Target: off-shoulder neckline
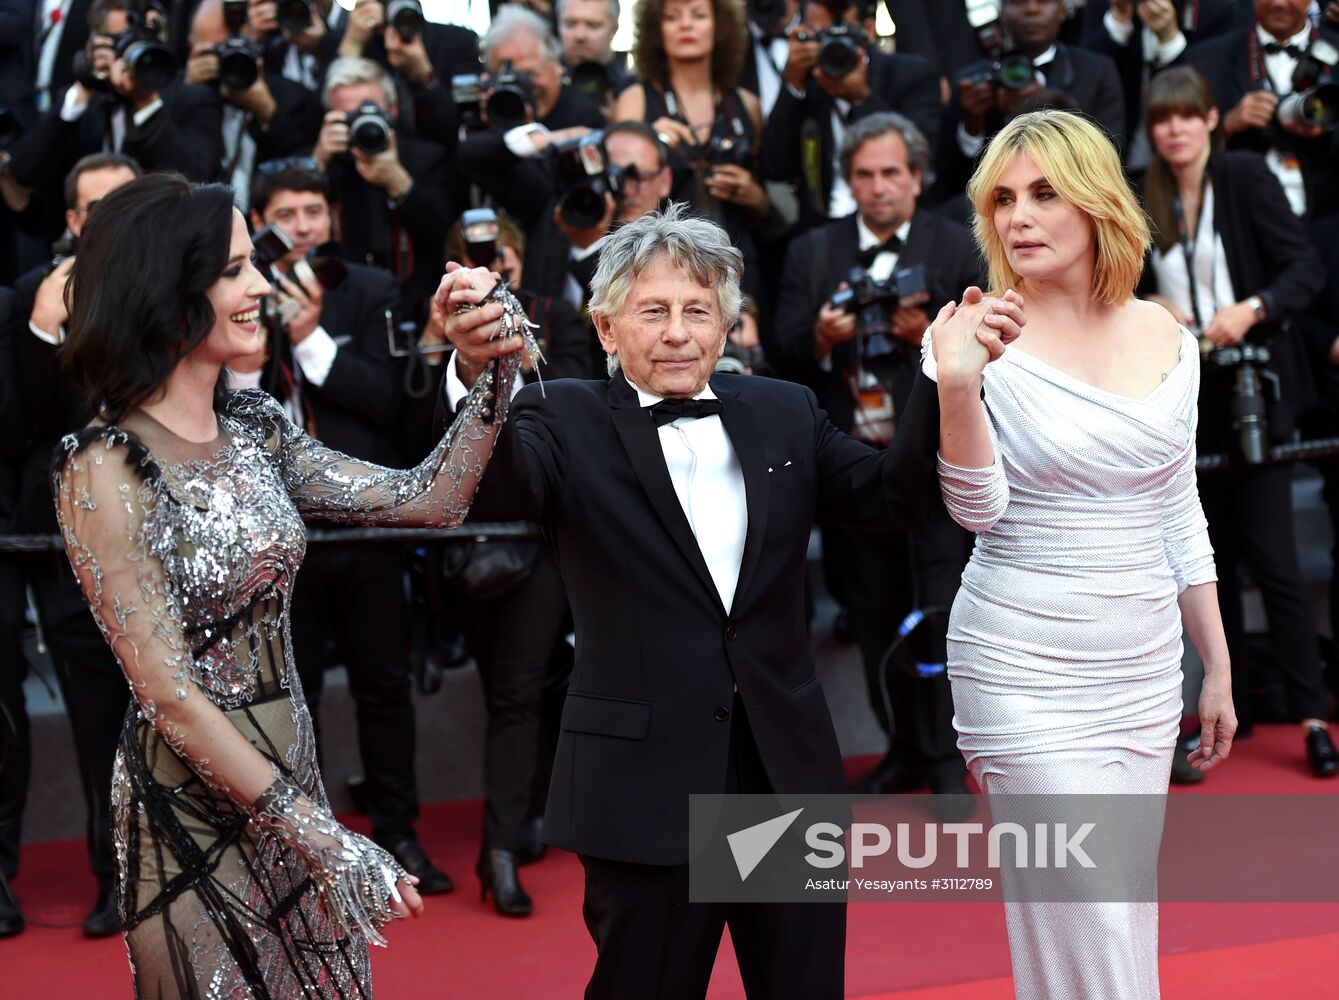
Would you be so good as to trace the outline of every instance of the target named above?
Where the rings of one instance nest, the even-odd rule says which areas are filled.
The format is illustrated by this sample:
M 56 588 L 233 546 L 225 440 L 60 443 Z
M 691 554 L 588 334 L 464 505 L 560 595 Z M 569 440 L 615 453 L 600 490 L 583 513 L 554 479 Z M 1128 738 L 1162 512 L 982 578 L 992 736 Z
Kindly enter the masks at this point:
M 1198 351 L 1188 349 L 1187 340 L 1194 344 L 1194 338 L 1187 328 L 1178 324 L 1181 335 L 1180 350 L 1176 364 L 1167 376 L 1142 397 L 1131 396 L 1102 388 L 1068 373 L 1013 345 L 1011 349 L 1006 350 L 1004 357 L 1011 358 L 1016 361 L 1020 356 L 1027 359 L 1027 364 L 1040 368 L 1064 381 L 1080 387 L 1086 392 L 1134 404 L 1147 403 L 1182 370 L 1188 361 L 1197 358 Z

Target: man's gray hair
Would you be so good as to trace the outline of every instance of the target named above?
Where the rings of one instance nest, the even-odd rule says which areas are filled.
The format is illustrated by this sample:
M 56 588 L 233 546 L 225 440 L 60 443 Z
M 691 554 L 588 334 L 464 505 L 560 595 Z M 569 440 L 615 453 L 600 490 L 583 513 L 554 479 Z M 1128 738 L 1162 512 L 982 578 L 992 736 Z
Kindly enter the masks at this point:
M 663 256 L 673 264 L 686 270 L 701 286 L 715 288 L 723 322 L 727 328 L 738 319 L 741 307 L 740 283 L 743 271 L 743 257 L 723 228 L 711 221 L 690 215 L 687 204 L 674 202 L 668 205 L 663 212 L 652 211 L 616 229 L 601 248 L 599 262 L 592 280 L 588 313 L 612 318 L 620 312 L 634 283 L 655 260 Z M 619 367 L 616 356 L 610 356 L 608 365 L 611 376 Z
M 340 57 L 331 62 L 323 84 L 322 95 L 323 106 L 328 110 L 331 105 L 331 95 L 336 87 L 373 83 L 380 85 L 385 103 L 385 110 L 389 110 L 396 105 L 398 99 L 395 87 L 389 75 L 381 65 L 369 59 L 349 57 Z
M 620 0 L 607 0 L 608 11 L 611 23 L 616 29 L 619 23 L 620 14 L 621 10 L 620 5 Z M 568 0 L 558 0 L 556 5 L 557 21 L 560 26 L 563 12 Z
M 931 148 L 926 138 L 916 125 L 906 117 L 896 112 L 888 111 L 867 115 L 847 127 L 839 154 L 839 160 L 842 177 L 850 184 L 853 157 L 865 142 L 890 134 L 899 134 L 907 150 L 909 167 L 922 175 L 924 184 L 928 186 L 931 181 Z
M 490 54 L 496 46 L 504 43 L 522 31 L 529 32 L 539 40 L 543 57 L 552 62 L 562 62 L 562 43 L 551 31 L 548 21 L 528 8 L 512 3 L 499 7 L 480 43 L 480 51 L 485 66 L 491 67 Z

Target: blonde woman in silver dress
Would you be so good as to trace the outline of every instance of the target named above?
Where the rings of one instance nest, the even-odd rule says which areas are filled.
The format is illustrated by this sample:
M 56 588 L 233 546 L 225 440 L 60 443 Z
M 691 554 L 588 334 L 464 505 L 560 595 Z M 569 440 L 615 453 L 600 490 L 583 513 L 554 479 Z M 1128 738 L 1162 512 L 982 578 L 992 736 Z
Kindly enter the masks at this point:
M 513 352 L 480 380 L 442 440 L 414 470 L 375 467 L 326 448 L 290 422 L 276 400 L 258 391 L 220 392 L 221 368 L 259 350 L 258 305 L 271 286 L 253 265 L 251 240 L 226 186 L 192 186 L 178 176 L 148 175 L 108 195 L 89 217 L 73 272 L 67 366 L 99 418 L 61 444 L 53 474 L 55 501 L 67 552 L 93 611 L 135 694 L 117 753 L 112 797 L 118 868 L 118 901 L 138 997 L 361 998 L 372 996 L 367 942 L 382 943 L 387 922 L 422 911 L 415 882 L 387 852 L 333 818 L 319 775 L 311 723 L 289 650 L 288 601 L 307 543 L 302 518 L 365 524 L 454 526 L 464 518 L 508 405 L 508 391 L 520 362 Z M 464 269 L 445 279 L 441 305 L 477 304 L 491 281 Z M 459 319 L 475 325 L 495 321 L 513 301 L 506 294 Z
M 948 653 L 959 745 L 974 776 L 986 794 L 1093 793 L 1166 794 L 1181 712 L 1182 626 L 1206 665 L 1198 711 L 1204 735 L 1189 760 L 1204 771 L 1227 759 L 1236 725 L 1212 554 L 1196 487 L 1194 445 L 1200 360 L 1194 339 L 1164 309 L 1133 297 L 1149 238 L 1147 223 L 1121 172 L 1115 148 L 1091 123 L 1067 112 L 1041 111 L 1017 117 L 996 135 L 969 184 L 978 243 L 988 261 L 992 286 L 1021 296 L 1026 331 L 993 365 L 975 330 L 999 325 L 1000 299 L 970 289 L 962 304 L 945 306 L 927 337 L 925 371 L 937 379 L 941 405 L 940 482 L 949 512 L 979 537 L 951 615 Z M 1019 997 L 1149 1000 L 1158 996 L 1156 902 L 1005 903 L 1016 991 Z

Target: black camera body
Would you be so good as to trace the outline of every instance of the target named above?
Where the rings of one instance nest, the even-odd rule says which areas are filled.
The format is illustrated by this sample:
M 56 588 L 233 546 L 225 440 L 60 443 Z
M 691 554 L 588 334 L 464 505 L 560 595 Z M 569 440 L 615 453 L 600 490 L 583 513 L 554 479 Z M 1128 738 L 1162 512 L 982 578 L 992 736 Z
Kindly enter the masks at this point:
M 124 61 L 137 86 L 147 91 L 162 92 L 174 81 L 177 70 L 176 62 L 171 52 L 161 41 L 157 30 L 149 25 L 144 15 L 127 11 L 128 26 L 114 38 L 113 49 L 116 57 Z
M 1327 130 L 1333 130 L 1339 122 L 1339 80 L 1335 79 L 1336 64 L 1339 64 L 1339 50 L 1323 39 L 1316 39 L 1298 61 L 1292 79 L 1292 93 L 1280 100 L 1276 113 L 1279 122 L 1284 125 L 1319 126 Z
M 339 287 L 347 276 L 347 265 L 344 260 L 341 244 L 333 241 L 311 248 L 304 258 L 322 287 L 327 290 Z M 278 225 L 268 224 L 256 233 L 252 242 L 258 263 L 273 275 L 277 270 L 277 264 L 293 250 L 293 243 L 287 233 Z M 297 281 L 291 269 L 283 277 Z
M 345 116 L 349 129 L 349 140 L 352 148 L 370 155 L 378 154 L 389 148 L 392 125 L 389 115 L 373 102 L 367 101 Z
M 858 335 L 862 338 L 861 354 L 865 363 L 873 366 L 894 364 L 901 355 L 893 331 L 892 317 L 901 300 L 923 295 L 927 290 L 924 267 L 921 263 L 897 269 L 887 280 L 876 279 L 860 266 L 853 267 L 847 277 L 848 287 L 833 294 L 830 300 L 832 306 L 858 317 Z
M 223 0 L 222 6 L 225 26 L 229 34 L 228 39 L 213 48 L 219 63 L 218 85 L 223 88 L 234 91 L 244 91 L 254 85 L 259 76 L 259 50 L 242 34 L 248 22 L 247 0 Z
M 613 82 L 609 66 L 595 61 L 588 60 L 580 63 L 570 69 L 568 73 L 570 84 L 573 88 L 589 97 L 597 107 L 602 107 L 611 94 Z
M 1239 444 L 1242 458 L 1249 464 L 1259 464 L 1265 462 L 1269 452 L 1267 414 L 1268 402 L 1264 389 L 1264 382 L 1270 383 L 1276 402 L 1280 392 L 1278 375 L 1262 369 L 1272 360 L 1268 347 L 1243 341 L 1233 346 L 1214 348 L 1205 355 L 1205 362 L 1222 369 L 1233 369 L 1234 378 L 1231 407 L 1232 429 L 1239 434 Z
M 817 66 L 830 79 L 840 79 L 850 74 L 859 66 L 870 44 L 862 28 L 848 23 L 841 23 L 822 29 L 815 33 L 802 30 L 796 34 L 797 41 L 804 42 L 818 41 L 820 47 Z
M 467 129 L 482 128 L 485 113 L 490 126 L 505 131 L 530 122 L 533 118 L 535 96 L 533 80 L 529 73 L 515 71 L 510 60 L 503 60 L 496 74 L 464 74 L 453 76 L 451 82 L 452 99 L 459 109 Z
M 425 20 L 420 0 L 390 0 L 386 4 L 386 22 L 397 34 L 405 44 L 409 44 L 424 28 Z
M 606 195 L 612 196 L 617 204 L 621 199 L 623 177 L 628 173 L 624 168 L 609 163 L 604 146 L 604 132 L 596 132 L 552 144 L 554 167 L 559 191 L 558 210 L 564 222 L 575 229 L 589 229 L 599 224 L 606 211 Z
M 1018 51 L 1004 52 L 992 62 L 990 66 L 969 76 L 968 81 L 973 84 L 988 82 L 995 87 L 1015 91 L 1020 91 L 1031 85 L 1036 78 L 1034 61 L 1024 53 Z
M 746 135 L 722 135 L 713 133 L 704 146 L 702 159 L 703 167 L 709 171 L 719 166 L 731 165 L 750 168 L 753 161 L 753 152 Z

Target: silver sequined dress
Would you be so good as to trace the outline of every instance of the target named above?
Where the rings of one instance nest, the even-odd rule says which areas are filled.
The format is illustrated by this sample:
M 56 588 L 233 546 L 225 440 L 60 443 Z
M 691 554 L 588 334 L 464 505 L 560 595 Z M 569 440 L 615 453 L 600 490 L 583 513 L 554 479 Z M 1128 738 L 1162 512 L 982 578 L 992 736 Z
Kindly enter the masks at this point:
M 983 400 L 997 460 L 988 470 L 963 470 L 940 461 L 940 487 L 952 517 L 978 537 L 949 621 L 948 657 L 959 746 L 974 777 L 986 794 L 1081 793 L 1165 794 L 1181 713 L 1182 628 L 1177 599 L 1184 587 L 1217 579 L 1196 484 L 1195 458 L 1199 357 L 1196 341 L 1184 329 L 1178 365 L 1146 398 L 1137 400 L 1091 387 L 1014 348 L 986 368 Z M 1157 903 L 1012 903 L 1005 904 L 1017 996 L 1031 1000 L 1149 1000 L 1157 997 Z M 923 365 L 933 377 L 932 357 Z
M 113 796 L 120 907 L 138 996 L 223 998 L 370 997 L 368 941 L 380 924 L 366 919 L 366 900 L 385 901 L 383 870 L 352 862 L 389 857 L 332 820 L 318 769 L 311 723 L 290 653 L 288 602 L 306 546 L 303 517 L 363 524 L 452 526 L 463 520 L 508 403 L 492 397 L 492 370 L 477 385 L 446 436 L 423 462 L 408 472 L 379 468 L 328 449 L 291 424 L 276 401 L 257 390 L 233 393 L 219 413 L 220 436 L 206 445 L 191 445 L 138 411 L 114 427 L 93 426 L 63 441 L 52 477 L 66 547 L 94 612 L 134 691 L 115 766 Z M 229 794 L 226 763 L 201 755 L 198 727 L 230 724 L 264 755 L 276 778 L 273 790 L 251 804 Z M 518 355 L 512 355 L 495 378 L 510 386 Z

